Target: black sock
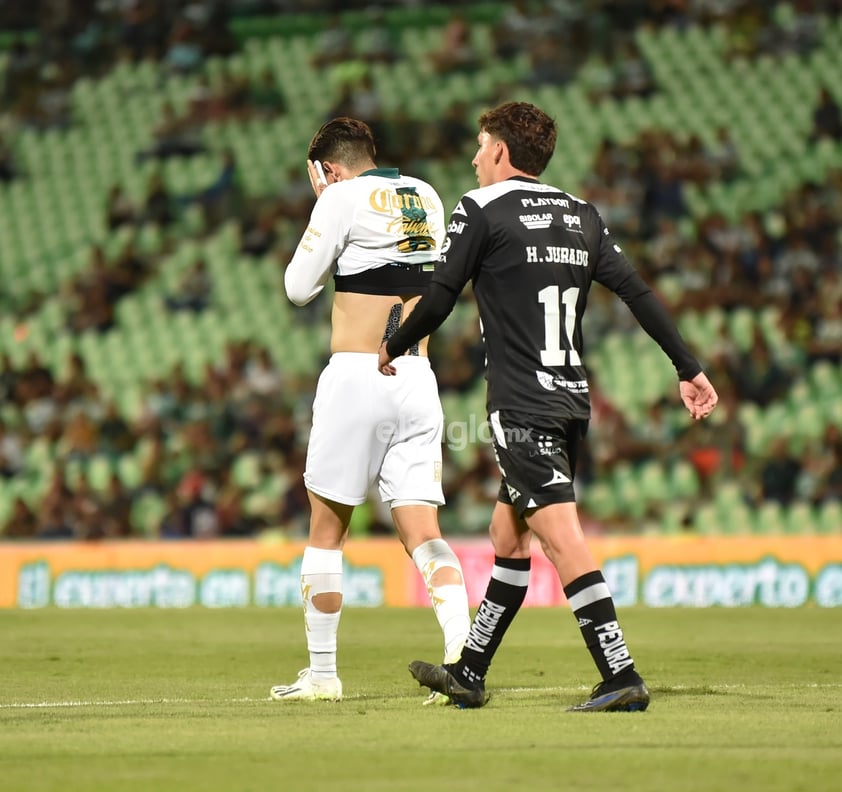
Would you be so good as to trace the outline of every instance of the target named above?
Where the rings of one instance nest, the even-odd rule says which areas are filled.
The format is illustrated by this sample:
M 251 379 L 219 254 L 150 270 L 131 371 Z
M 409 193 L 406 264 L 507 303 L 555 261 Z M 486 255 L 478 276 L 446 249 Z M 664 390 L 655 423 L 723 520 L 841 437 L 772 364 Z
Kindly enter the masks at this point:
M 492 573 L 485 596 L 472 623 L 459 661 L 451 666 L 453 674 L 468 687 L 475 687 L 484 680 L 494 656 L 506 631 L 523 603 L 527 592 L 531 559 L 510 559 L 495 557 Z
M 585 642 L 602 677 L 604 682 L 623 674 L 637 674 L 634 670 L 634 662 L 624 640 L 623 633 L 619 626 L 613 600 L 601 571 L 594 571 L 581 576 L 564 587 L 564 592 L 577 619 Z

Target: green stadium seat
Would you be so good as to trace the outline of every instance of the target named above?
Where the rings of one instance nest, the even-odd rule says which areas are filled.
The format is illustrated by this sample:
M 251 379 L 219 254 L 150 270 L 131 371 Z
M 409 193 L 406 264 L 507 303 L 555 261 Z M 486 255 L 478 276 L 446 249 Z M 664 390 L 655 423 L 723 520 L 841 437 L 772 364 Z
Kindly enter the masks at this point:
M 597 520 L 609 520 L 619 515 L 621 511 L 621 505 L 618 500 L 613 487 L 609 483 L 602 481 L 595 481 L 584 488 L 582 499 L 584 509 Z
M 667 503 L 673 496 L 669 472 L 660 460 L 654 460 L 641 463 L 637 472 L 639 495 L 649 504 L 654 504 L 658 505 Z
M 92 488 L 99 492 L 103 492 L 108 488 L 114 467 L 112 460 L 105 455 L 98 454 L 88 459 L 85 469 Z
M 789 506 L 785 513 L 785 518 L 784 527 L 787 533 L 797 535 L 816 533 L 817 515 L 815 510 L 811 504 L 804 502 L 797 502 Z
M 682 500 L 692 500 L 698 496 L 700 489 L 700 482 L 696 470 L 691 463 L 685 460 L 678 460 L 672 464 L 670 472 L 670 482 L 671 490 L 675 498 Z
M 125 487 L 131 491 L 140 486 L 143 477 L 142 470 L 139 459 L 135 454 L 126 453 L 119 456 L 117 460 L 116 469 L 121 481 Z
M 715 504 L 711 503 L 703 503 L 696 508 L 692 514 L 692 523 L 695 534 L 703 536 L 717 535 L 722 533 L 722 524 L 720 518 L 719 512 Z
M 232 481 L 238 486 L 245 490 L 254 490 L 261 484 L 262 478 L 262 464 L 260 454 L 254 451 L 246 451 L 239 453 L 232 465 L 231 473 Z
M 777 502 L 771 501 L 764 501 L 755 509 L 755 518 L 753 528 L 755 534 L 762 535 L 770 534 L 775 535 L 783 534 L 787 532 L 786 516 L 783 508 Z
M 133 529 L 139 534 L 151 538 L 155 538 L 160 521 L 166 512 L 166 503 L 162 497 L 151 491 L 147 491 L 133 500 L 130 518 Z
M 828 500 L 817 507 L 815 523 L 814 525 L 817 533 L 824 535 L 842 535 L 842 501 L 838 500 Z

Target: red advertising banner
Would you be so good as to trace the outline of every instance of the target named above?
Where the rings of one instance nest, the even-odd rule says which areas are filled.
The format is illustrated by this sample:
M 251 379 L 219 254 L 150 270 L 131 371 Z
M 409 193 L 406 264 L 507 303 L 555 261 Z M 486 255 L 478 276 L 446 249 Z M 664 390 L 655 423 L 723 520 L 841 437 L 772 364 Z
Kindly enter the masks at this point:
M 228 541 L 60 543 L 10 543 L 0 545 L 0 608 L 75 607 L 241 607 L 246 606 L 279 607 L 300 605 L 299 571 L 304 542 Z M 695 607 L 760 605 L 770 607 L 794 607 L 810 603 L 823 607 L 842 607 L 842 535 L 838 536 L 700 537 L 595 537 L 589 542 L 619 606 L 643 604 L 653 607 L 686 606 Z M 427 591 L 416 569 L 396 538 L 347 542 L 344 557 L 344 602 L 347 607 L 427 606 Z M 493 552 L 488 539 L 451 541 L 463 567 L 471 604 L 476 607 L 485 592 L 493 562 Z M 526 605 L 552 606 L 564 603 L 563 591 L 554 570 L 536 542 Z

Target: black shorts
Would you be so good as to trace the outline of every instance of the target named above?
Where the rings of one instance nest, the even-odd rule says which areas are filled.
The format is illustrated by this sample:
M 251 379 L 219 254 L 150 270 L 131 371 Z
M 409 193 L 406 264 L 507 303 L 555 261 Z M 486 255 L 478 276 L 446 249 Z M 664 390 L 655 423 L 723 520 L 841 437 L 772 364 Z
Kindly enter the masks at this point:
M 513 505 L 519 517 L 531 508 L 554 503 L 575 502 L 574 482 L 578 450 L 587 430 L 589 421 L 582 419 L 553 418 L 505 410 L 493 412 L 489 417 L 495 453 L 503 478 L 498 498 L 501 503 Z

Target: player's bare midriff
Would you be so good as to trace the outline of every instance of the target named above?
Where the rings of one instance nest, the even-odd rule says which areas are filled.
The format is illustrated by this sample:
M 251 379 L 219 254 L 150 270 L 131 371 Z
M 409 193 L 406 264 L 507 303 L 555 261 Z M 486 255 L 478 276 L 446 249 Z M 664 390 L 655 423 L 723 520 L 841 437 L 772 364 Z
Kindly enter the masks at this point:
M 393 306 L 397 303 L 403 303 L 403 323 L 420 298 L 419 296 L 403 299 L 398 296 L 365 294 L 350 292 L 336 292 L 334 296 L 332 315 L 331 353 L 344 352 L 352 352 L 377 353 L 382 342 L 385 329 Z M 428 339 L 424 338 L 419 344 L 419 355 L 427 356 Z

